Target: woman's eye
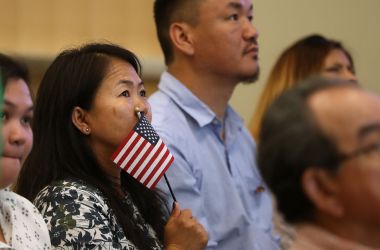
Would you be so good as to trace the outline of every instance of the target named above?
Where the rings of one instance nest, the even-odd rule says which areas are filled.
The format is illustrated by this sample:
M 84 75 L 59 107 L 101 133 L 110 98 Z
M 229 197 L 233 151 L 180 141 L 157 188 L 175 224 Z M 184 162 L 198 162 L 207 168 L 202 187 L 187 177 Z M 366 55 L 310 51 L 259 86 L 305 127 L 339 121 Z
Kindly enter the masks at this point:
M 238 14 L 232 14 L 234 15 L 230 15 L 228 18 L 228 20 L 237 21 L 239 17 Z
M 7 119 L 7 114 L 4 112 L 0 112 L 0 118 L 3 122 L 4 121 Z
M 145 90 L 141 90 L 140 92 L 140 96 L 145 97 L 146 97 L 146 91 Z
M 27 117 L 23 117 L 21 120 L 22 124 L 26 125 L 30 125 L 32 121 L 32 117 L 26 116 Z
M 121 95 L 122 96 L 129 97 L 130 95 L 129 91 L 127 90 L 126 90 L 122 92 Z
M 330 67 L 325 69 L 326 72 L 339 72 L 340 71 L 340 67 L 338 66 L 334 66 L 336 67 Z

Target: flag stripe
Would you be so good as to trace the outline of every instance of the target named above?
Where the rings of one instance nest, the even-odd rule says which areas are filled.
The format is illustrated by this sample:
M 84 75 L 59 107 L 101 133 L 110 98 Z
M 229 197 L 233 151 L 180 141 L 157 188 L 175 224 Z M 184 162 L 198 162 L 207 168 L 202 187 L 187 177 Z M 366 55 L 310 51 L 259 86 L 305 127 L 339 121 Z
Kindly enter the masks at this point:
M 150 167 L 152 163 L 164 146 L 164 145 L 161 140 L 156 145 L 150 154 L 143 163 L 140 167 L 133 175 L 133 177 L 137 179 L 141 179 L 140 173 L 141 174 L 143 175 L 146 171 L 146 169 Z
M 145 140 L 142 137 L 138 136 L 127 152 L 126 151 L 127 156 L 123 162 L 120 166 L 123 170 L 129 161 L 134 155 L 141 145 Z M 137 140 L 138 138 L 138 142 Z
M 136 145 L 140 138 L 140 135 L 136 133 L 136 136 L 131 135 L 131 139 L 129 141 L 129 147 L 124 148 L 126 149 L 119 161 L 118 165 L 123 169 L 124 169 L 125 165 L 126 167 L 125 161 L 128 156 L 135 145 Z
M 145 181 L 149 176 L 152 171 L 155 170 L 156 167 L 158 163 L 160 163 L 163 157 L 167 151 L 167 149 L 166 147 L 162 149 L 160 153 L 152 164 L 148 169 L 145 174 L 141 177 L 141 182 L 144 183 Z
M 168 157 L 170 153 L 167 149 L 165 152 L 160 158 L 156 165 L 148 175 L 147 174 L 145 175 L 146 177 L 143 182 L 144 185 L 147 185 L 150 181 L 151 179 L 156 173 L 161 168 L 165 161 Z
M 141 160 L 143 158 L 146 156 L 147 151 L 148 151 L 152 150 L 150 148 L 152 147 L 150 143 L 147 143 L 149 142 L 145 140 L 143 144 L 142 144 L 140 148 L 142 148 L 139 152 L 134 155 L 131 159 L 127 165 L 128 165 L 128 173 L 131 173 Z
M 115 154 L 111 157 L 115 159 L 113 161 L 117 164 L 121 158 L 125 153 L 125 152 L 130 145 L 133 141 L 134 139 L 138 134 L 134 132 L 133 131 L 131 138 L 129 138 L 129 136 L 123 141 L 121 145 L 125 145 L 123 147 L 119 147 L 119 149 L 114 153 Z
M 171 156 L 170 160 L 166 166 L 160 174 L 156 179 L 153 184 L 148 188 L 152 189 L 155 188 L 155 187 L 158 183 L 159 181 L 168 169 L 173 162 L 174 160 L 174 156 L 171 155 Z
M 167 169 L 170 165 L 172 163 L 173 157 L 169 151 L 167 151 L 168 153 L 167 157 L 165 157 L 165 160 L 160 167 L 156 172 L 150 179 L 150 181 L 145 185 L 149 188 L 154 188 L 158 181 L 162 177 L 163 173 L 165 173 Z
M 153 155 L 156 150 L 154 145 L 150 145 L 146 152 L 145 153 L 141 158 L 139 162 L 137 162 L 136 167 L 132 170 L 130 174 L 133 176 L 139 168 L 144 168 L 146 164 Z

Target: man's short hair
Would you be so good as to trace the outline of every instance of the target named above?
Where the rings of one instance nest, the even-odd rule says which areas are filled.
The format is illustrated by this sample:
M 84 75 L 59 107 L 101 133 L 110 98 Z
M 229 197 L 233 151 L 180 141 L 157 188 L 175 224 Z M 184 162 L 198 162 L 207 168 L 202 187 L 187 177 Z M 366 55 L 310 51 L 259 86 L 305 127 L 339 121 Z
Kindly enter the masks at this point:
M 303 191 L 301 183 L 301 178 L 305 170 L 310 167 L 319 167 L 331 171 L 335 171 L 339 165 L 340 155 L 337 147 L 334 141 L 327 136 L 320 128 L 307 102 L 309 98 L 317 92 L 331 88 L 346 87 L 350 87 L 357 88 L 357 86 L 348 81 L 335 79 L 329 79 L 317 77 L 311 78 L 297 85 L 283 94 L 269 107 L 268 111 L 264 114 L 261 131 L 259 135 L 258 156 L 258 164 L 263 177 L 269 187 L 277 199 L 277 205 L 280 212 L 282 212 L 286 220 L 291 223 L 313 219 L 313 205 Z
M 175 22 L 185 22 L 193 26 L 197 25 L 198 17 L 198 13 L 199 3 L 204 0 L 156 0 L 154 4 L 154 16 L 156 27 L 157 35 L 162 49 L 164 54 L 165 60 L 166 65 L 170 64 L 174 58 L 172 44 L 169 33 L 170 25 Z

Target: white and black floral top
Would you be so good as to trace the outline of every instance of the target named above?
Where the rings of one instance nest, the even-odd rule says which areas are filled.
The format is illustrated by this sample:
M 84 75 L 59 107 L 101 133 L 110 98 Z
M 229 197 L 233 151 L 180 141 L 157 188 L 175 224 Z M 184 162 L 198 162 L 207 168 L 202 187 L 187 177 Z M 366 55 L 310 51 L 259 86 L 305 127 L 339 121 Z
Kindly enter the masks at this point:
M 126 237 L 120 224 L 118 224 L 115 216 L 106 201 L 106 199 L 99 190 L 79 180 L 68 180 L 60 181 L 48 186 L 41 190 L 34 201 L 34 203 L 43 216 L 47 224 L 51 239 L 51 244 L 58 249 L 118 249 L 133 250 L 138 249 Z M 164 249 L 150 225 L 146 224 L 130 197 L 126 196 L 124 201 L 134 209 L 134 219 L 137 225 L 141 227 L 146 233 L 149 238 L 154 239 L 155 245 L 151 249 L 156 250 Z
M 36 250 L 51 249 L 49 234 L 45 223 L 42 217 L 34 205 L 29 201 L 23 197 L 7 189 L 0 189 L 0 223 L 6 243 L 0 242 L 0 249 L 4 249 L 25 250 L 25 249 Z

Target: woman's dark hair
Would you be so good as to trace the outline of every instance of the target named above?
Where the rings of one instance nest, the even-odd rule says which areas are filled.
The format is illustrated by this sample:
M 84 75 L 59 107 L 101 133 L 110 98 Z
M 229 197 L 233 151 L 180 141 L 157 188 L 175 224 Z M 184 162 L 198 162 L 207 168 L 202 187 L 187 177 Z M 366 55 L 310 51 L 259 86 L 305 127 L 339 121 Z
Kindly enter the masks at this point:
M 3 86 L 4 88 L 6 84 L 9 79 L 14 78 L 20 78 L 24 80 L 28 85 L 30 80 L 29 77 L 29 73 L 27 67 L 23 64 L 19 62 L 16 61 L 8 56 L 5 55 L 0 53 L 0 75 L 2 78 Z
M 112 44 L 100 44 L 96 43 L 61 52 L 47 70 L 42 80 L 36 99 L 33 128 L 34 138 L 34 145 L 20 173 L 17 185 L 17 192 L 28 199 L 33 200 L 41 189 L 55 181 L 71 178 L 77 178 L 99 189 L 107 199 L 118 221 L 122 226 L 127 238 L 140 249 L 151 249 L 152 242 L 132 220 L 133 216 L 133 210 L 124 204 L 115 190 L 114 186 L 106 177 L 87 141 L 86 136 L 79 131 L 72 122 L 71 116 L 74 107 L 78 106 L 86 110 L 91 109 L 97 91 L 113 58 L 120 59 L 131 64 L 138 74 L 142 74 L 139 59 L 130 51 Z M 122 188 L 128 191 L 146 222 L 150 224 L 156 232 L 159 239 L 163 242 L 165 219 L 167 213 L 166 204 L 157 191 L 151 191 L 122 170 L 121 179 Z

